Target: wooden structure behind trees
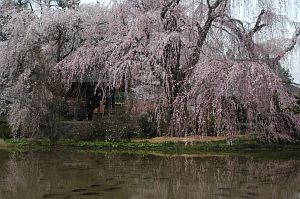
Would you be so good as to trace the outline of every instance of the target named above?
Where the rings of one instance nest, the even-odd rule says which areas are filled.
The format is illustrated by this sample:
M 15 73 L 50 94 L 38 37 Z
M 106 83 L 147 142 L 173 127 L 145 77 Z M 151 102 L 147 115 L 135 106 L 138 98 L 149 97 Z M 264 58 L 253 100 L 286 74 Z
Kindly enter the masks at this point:
M 73 82 L 70 89 L 65 97 L 66 106 L 62 108 L 66 110 L 62 110 L 62 114 L 66 116 L 66 118 L 73 119 L 81 121 L 82 120 L 93 120 L 93 113 L 100 113 L 104 114 L 107 109 L 111 109 L 115 108 L 115 97 L 116 89 L 110 89 L 108 86 L 105 91 L 97 87 L 97 83 L 87 82 L 79 83 L 81 82 Z

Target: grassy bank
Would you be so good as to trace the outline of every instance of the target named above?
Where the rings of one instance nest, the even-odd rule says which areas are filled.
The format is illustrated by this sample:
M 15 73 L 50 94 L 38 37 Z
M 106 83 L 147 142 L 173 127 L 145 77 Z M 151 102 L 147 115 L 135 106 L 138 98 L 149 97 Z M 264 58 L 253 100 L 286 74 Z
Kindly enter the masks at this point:
M 253 139 L 237 139 L 230 143 L 225 140 L 212 141 L 204 142 L 176 142 L 172 141 L 160 142 L 151 142 L 143 140 L 137 141 L 79 141 L 68 139 L 61 139 L 53 146 L 48 139 L 43 139 L 31 140 L 27 139 L 15 140 L 9 139 L 5 141 L 6 145 L 10 147 L 22 149 L 28 149 L 56 147 L 73 147 L 79 148 L 84 150 L 105 151 L 109 151 L 113 150 L 118 151 L 132 151 L 153 152 L 157 152 L 177 154 L 195 154 L 203 152 L 234 152 L 269 151 L 300 151 L 300 143 L 263 143 Z

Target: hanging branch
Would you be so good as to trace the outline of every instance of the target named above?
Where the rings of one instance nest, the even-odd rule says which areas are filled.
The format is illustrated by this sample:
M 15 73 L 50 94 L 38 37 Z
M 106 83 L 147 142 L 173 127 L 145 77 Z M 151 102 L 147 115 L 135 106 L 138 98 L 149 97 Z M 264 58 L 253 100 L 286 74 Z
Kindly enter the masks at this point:
M 175 31 L 177 28 L 177 20 L 175 16 L 171 13 L 167 14 L 169 12 L 170 12 L 179 4 L 180 0 L 171 0 L 167 5 L 162 8 L 161 14 L 161 18 L 163 22 L 164 26 L 164 29 L 167 31 Z
M 180 0 L 173 0 L 171 1 L 166 5 L 163 7 L 161 14 L 161 18 L 164 19 L 166 15 L 166 14 L 169 10 L 173 8 L 177 5 L 179 4 Z

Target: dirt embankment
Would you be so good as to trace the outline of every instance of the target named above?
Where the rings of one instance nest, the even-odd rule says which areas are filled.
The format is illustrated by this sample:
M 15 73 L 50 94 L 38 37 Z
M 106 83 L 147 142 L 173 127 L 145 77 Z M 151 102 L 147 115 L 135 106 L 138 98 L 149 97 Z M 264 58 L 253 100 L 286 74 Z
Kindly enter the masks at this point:
M 176 137 L 165 136 L 161 137 L 157 137 L 148 139 L 137 139 L 133 141 L 136 142 L 142 142 L 146 141 L 151 143 L 155 143 L 172 142 L 185 142 L 183 143 L 190 142 L 206 142 L 221 141 L 226 140 L 226 138 L 221 136 L 194 136 L 180 137 Z

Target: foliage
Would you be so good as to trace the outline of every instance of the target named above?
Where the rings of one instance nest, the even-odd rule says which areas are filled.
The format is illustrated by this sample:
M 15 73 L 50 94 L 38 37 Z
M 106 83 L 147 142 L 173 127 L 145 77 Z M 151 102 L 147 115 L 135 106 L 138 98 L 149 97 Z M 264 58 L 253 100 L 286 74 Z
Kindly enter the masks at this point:
M 139 131 L 139 127 L 136 120 L 134 116 L 128 114 L 123 106 L 116 106 L 113 110 L 108 109 L 106 114 L 98 114 L 94 115 L 93 124 L 95 131 L 96 132 L 92 135 L 90 140 L 92 139 L 112 141 L 113 140 L 129 140 L 133 138 L 134 137 L 136 137 Z
M 12 4 L 5 4 L 5 2 L 0 6 L 5 6 L 6 20 L 4 26 L 1 30 L 2 35 L 5 35 L 5 40 L 0 44 L 1 86 L 1 97 L 6 103 L 6 108 L 8 112 L 8 120 L 14 136 L 22 136 L 31 137 L 41 135 L 47 136 L 56 139 L 56 122 L 58 119 L 59 105 L 65 92 L 64 83 L 60 79 L 56 79 L 57 74 L 52 71 L 56 63 L 71 53 L 84 41 L 88 34 L 94 31 L 99 32 L 94 26 L 89 31 L 90 23 L 96 23 L 97 8 L 82 7 L 82 9 L 87 11 L 77 11 L 73 9 L 66 8 L 62 10 L 58 9 L 52 9 L 46 5 L 41 5 L 42 9 L 42 13 L 38 14 L 38 10 L 34 11 L 26 6 L 20 8 Z M 95 34 L 94 40 L 98 37 Z
M 145 113 L 140 117 L 138 122 L 141 129 L 142 135 L 146 137 L 147 138 L 151 138 L 157 136 L 157 127 L 155 121 L 154 115 L 152 113 L 148 112 L 149 113 Z
M 11 131 L 9 127 L 9 126 L 6 121 L 1 121 L 0 119 L 0 138 L 2 138 L 6 140 L 7 139 L 11 138 Z
M 290 111 L 296 114 L 300 114 L 300 96 L 295 96 L 296 100 L 297 100 L 295 105 L 294 105 L 291 107 L 289 107 Z
M 141 122 L 145 132 L 154 132 L 155 127 L 160 134 L 166 129 L 169 135 L 178 136 L 201 134 L 223 135 L 229 137 L 243 133 L 255 134 L 259 139 L 270 141 L 293 140 L 299 135 L 300 123 L 299 117 L 287 108 L 295 104 L 295 99 L 286 90 L 284 82 L 291 81 L 287 71 L 281 67 L 280 61 L 296 46 L 300 32 L 299 27 L 274 9 L 278 3 L 287 3 L 282 0 L 275 1 L 257 0 L 253 23 L 247 23 L 233 15 L 236 10 L 247 10 L 248 1 L 244 0 L 242 4 L 229 0 L 209 0 L 205 1 L 177 0 L 131 0 L 117 1 L 106 7 L 98 5 L 77 5 L 78 1 L 70 1 L 71 5 L 61 1 L 56 2 L 54 7 L 49 3 L 42 3 L 37 6 L 30 7 L 31 0 L 27 4 L 17 5 L 8 0 L 0 4 L 2 11 L 0 33 L 1 96 L 7 103 L 9 122 L 13 132 L 19 132 L 24 136 L 32 136 L 43 134 L 43 129 L 51 129 L 46 134 L 55 140 L 56 121 L 59 117 L 57 108 L 73 82 L 93 81 L 105 96 L 115 89 L 124 90 L 126 98 L 134 97 L 139 100 L 148 100 L 155 104 L 154 116 L 156 125 L 152 125 L 145 120 Z M 286 39 L 278 40 L 278 34 L 285 32 L 280 25 L 286 23 L 294 24 L 295 34 Z M 122 131 L 125 138 L 130 134 L 128 128 Z
M 287 68 L 282 67 L 282 69 L 281 73 L 282 79 L 285 84 L 291 85 L 293 83 L 294 79 L 291 74 L 289 69 Z

